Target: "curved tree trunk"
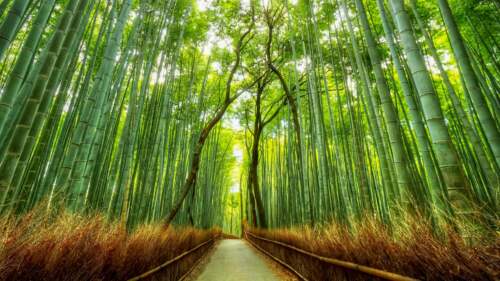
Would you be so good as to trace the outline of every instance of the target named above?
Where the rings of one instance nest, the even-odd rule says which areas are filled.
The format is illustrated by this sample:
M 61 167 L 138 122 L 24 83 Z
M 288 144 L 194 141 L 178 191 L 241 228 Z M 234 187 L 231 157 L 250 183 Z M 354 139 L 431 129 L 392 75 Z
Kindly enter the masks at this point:
M 205 126 L 202 130 L 193 151 L 189 173 L 182 187 L 180 196 L 174 204 L 170 212 L 164 220 L 164 226 L 168 227 L 179 211 L 184 201 L 196 180 L 200 164 L 201 153 L 204 145 L 212 129 L 217 125 L 224 115 L 228 108 L 239 96 L 242 92 L 238 93 L 231 97 L 231 86 L 235 74 L 240 65 L 241 59 L 241 52 L 248 41 L 245 42 L 245 38 L 249 35 L 253 27 L 253 21 L 251 25 L 248 29 L 240 38 L 235 49 L 236 58 L 228 77 L 226 84 L 224 104 L 222 106 Z

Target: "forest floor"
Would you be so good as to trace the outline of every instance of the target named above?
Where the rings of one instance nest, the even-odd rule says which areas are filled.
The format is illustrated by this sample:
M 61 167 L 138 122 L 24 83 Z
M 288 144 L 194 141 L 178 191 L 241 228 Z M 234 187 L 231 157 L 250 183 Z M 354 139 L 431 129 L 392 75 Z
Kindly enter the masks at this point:
M 212 252 L 208 256 L 198 267 L 188 279 L 190 281 L 253 281 L 267 281 L 298 280 L 287 272 L 278 264 L 260 253 L 249 245 L 246 241 L 237 239 L 224 239 L 217 244 Z

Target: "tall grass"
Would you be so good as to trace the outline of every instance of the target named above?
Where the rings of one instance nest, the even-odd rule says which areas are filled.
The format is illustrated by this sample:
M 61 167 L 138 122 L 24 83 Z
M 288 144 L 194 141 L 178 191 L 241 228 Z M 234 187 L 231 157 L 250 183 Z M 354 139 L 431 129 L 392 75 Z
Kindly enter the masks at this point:
M 25 216 L 19 220 L 3 218 L 0 222 L 2 226 L 0 234 L 0 280 L 62 280 L 126 280 L 153 268 L 201 243 L 219 235 L 219 231 L 215 230 L 206 231 L 189 228 L 170 228 L 166 230 L 159 225 L 145 225 L 130 233 L 118 224 L 109 223 L 100 215 L 86 216 L 80 216 L 67 213 L 63 213 L 52 219 L 31 214 Z M 191 267 L 207 248 L 203 247 L 165 270 L 160 274 L 161 280 L 176 280 L 191 268 Z
M 461 236 L 451 230 L 443 237 L 438 239 L 432 231 L 431 227 L 419 221 L 409 224 L 403 228 L 390 231 L 381 224 L 372 219 L 368 219 L 349 228 L 336 224 L 331 224 L 320 229 L 307 228 L 267 230 L 249 229 L 248 231 L 258 236 L 282 242 L 305 250 L 321 256 L 343 260 L 423 280 L 500 280 L 500 241 L 497 237 L 482 240 L 477 236 L 473 243 L 465 242 Z M 366 275 L 332 266 L 323 262 L 278 245 L 250 237 L 247 237 L 273 255 L 286 262 L 310 280 L 377 280 Z

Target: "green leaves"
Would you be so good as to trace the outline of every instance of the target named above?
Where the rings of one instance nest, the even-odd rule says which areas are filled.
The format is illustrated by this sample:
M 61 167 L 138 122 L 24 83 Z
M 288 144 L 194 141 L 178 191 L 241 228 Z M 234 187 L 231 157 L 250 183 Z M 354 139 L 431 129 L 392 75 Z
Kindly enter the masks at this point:
M 495 95 L 500 87 L 496 26 L 496 4 L 491 1 L 417 1 L 413 14 L 402 0 L 359 0 L 237 1 L 226 0 L 126 1 L 75 0 L 71 1 L 1 1 L 4 11 L 0 11 L 0 103 L 1 212 L 23 212 L 42 202 L 52 209 L 62 203 L 77 212 L 102 211 L 132 228 L 145 221 L 161 220 L 171 213 L 175 223 L 208 227 L 216 223 L 236 231 L 235 219 L 256 219 L 272 227 L 299 224 L 320 224 L 333 219 L 345 224 L 371 213 L 390 225 L 394 216 L 406 214 L 414 206 L 434 221 L 444 221 L 454 213 L 476 211 L 485 222 L 494 218 L 475 206 L 487 206 L 490 213 L 496 214 L 498 175 L 497 153 L 499 104 Z M 238 162 L 230 151 L 236 145 L 247 154 Z M 231 195 L 229 188 L 240 184 L 238 196 Z

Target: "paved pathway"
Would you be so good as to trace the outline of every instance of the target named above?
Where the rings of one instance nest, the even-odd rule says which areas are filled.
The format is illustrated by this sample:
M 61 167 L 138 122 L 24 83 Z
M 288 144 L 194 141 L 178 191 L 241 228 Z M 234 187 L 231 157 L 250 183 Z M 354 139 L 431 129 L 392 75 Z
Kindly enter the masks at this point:
M 198 277 L 197 281 L 277 281 L 281 280 L 278 276 L 262 258 L 247 243 L 242 240 L 231 239 L 221 240 L 214 252 L 210 257 L 208 261 Z

